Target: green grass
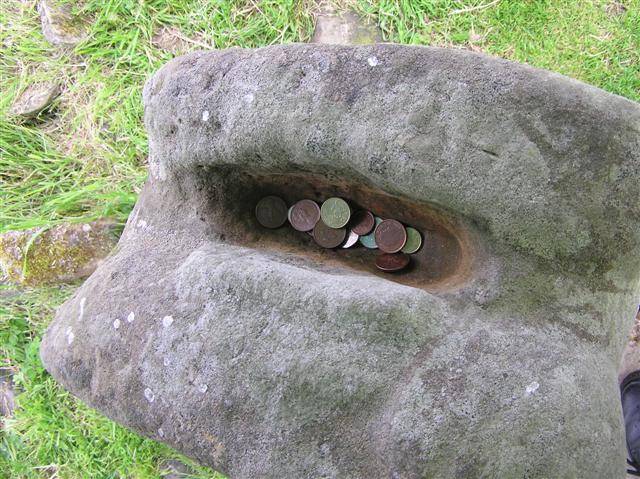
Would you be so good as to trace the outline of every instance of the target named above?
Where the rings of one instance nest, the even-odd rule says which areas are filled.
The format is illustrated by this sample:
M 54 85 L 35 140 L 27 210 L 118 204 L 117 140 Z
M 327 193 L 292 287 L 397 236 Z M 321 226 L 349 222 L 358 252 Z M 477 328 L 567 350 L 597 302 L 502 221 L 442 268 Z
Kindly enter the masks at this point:
M 163 50 L 151 41 L 162 26 L 177 29 L 184 40 L 180 53 L 201 48 L 251 47 L 308 40 L 312 31 L 311 2 L 287 0 L 248 1 L 152 0 L 92 0 L 71 3 L 75 12 L 90 19 L 90 37 L 72 50 L 53 47 L 42 38 L 34 1 L 4 0 L 0 7 L 0 223 L 0 231 L 50 225 L 65 221 L 83 221 L 107 215 L 125 222 L 146 175 L 147 145 L 142 122 L 141 89 L 147 77 L 177 53 Z M 366 16 L 381 27 L 385 41 L 466 48 L 556 71 L 635 100 L 640 100 L 640 0 L 625 1 L 626 10 L 615 7 L 620 3 L 606 0 L 463 0 L 345 0 L 344 4 Z M 14 418 L 8 420 L 0 434 L 0 478 L 158 477 L 162 461 L 177 455 L 154 441 L 143 439 L 94 412 L 62 390 L 44 371 L 37 356 L 39 339 L 54 310 L 75 288 L 71 286 L 23 291 L 15 297 L 2 296 L 7 289 L 0 289 L 0 362 L 12 369 L 21 392 Z M 29 84 L 53 79 L 61 80 L 65 88 L 54 109 L 35 120 L 23 123 L 7 115 L 14 98 Z M 194 477 L 216 477 L 212 471 L 199 467 Z
M 463 1 L 439 0 L 384 0 L 380 1 L 352 0 L 353 7 L 380 24 L 386 40 L 402 43 L 462 47 L 556 71 L 634 100 L 640 100 L 640 0 L 620 2 L 604 0 L 503 0 L 488 7 L 465 13 L 456 13 L 463 9 L 492 4 L 489 0 Z M 617 14 L 616 5 L 626 5 L 626 11 Z

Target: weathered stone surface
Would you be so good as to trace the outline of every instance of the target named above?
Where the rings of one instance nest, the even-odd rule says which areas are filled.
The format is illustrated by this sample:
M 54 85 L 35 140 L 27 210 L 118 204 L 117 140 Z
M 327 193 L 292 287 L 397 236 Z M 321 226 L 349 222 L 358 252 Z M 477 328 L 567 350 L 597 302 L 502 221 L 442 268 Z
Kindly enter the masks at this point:
M 108 219 L 82 224 L 69 224 L 59 225 L 46 230 L 37 228 L 19 231 L 10 231 L 0 235 L 0 269 L 9 282 L 33 285 L 56 282 L 68 282 L 89 276 L 97 266 L 113 249 L 117 242 L 116 224 Z
M 126 227 L 117 253 L 106 260 L 59 312 L 42 341 L 41 356 L 48 370 L 69 390 L 110 417 L 237 478 L 624 477 L 624 453 L 616 375 L 617 363 L 637 306 L 640 250 L 640 106 L 563 76 L 466 51 L 387 45 L 355 47 L 291 45 L 254 50 L 230 50 L 191 54 L 168 63 L 146 84 L 144 96 L 150 145 L 150 178 Z M 356 251 L 315 251 L 307 236 L 285 228 L 267 232 L 256 225 L 252 212 L 258 198 L 276 192 L 290 202 L 298 195 L 340 194 L 419 227 L 427 233 L 422 261 L 435 251 L 428 268 L 395 276 L 374 272 Z
M 373 24 L 365 20 L 354 12 L 346 11 L 338 11 L 329 4 L 323 4 L 316 15 L 315 29 L 311 41 L 312 43 L 354 45 L 374 44 L 383 41 L 379 29 Z
M 61 94 L 61 85 L 56 82 L 46 82 L 31 85 L 24 90 L 15 100 L 10 110 L 10 114 L 30 118 L 35 116 L 49 106 Z
M 53 0 L 41 0 L 38 4 L 38 12 L 40 16 L 42 32 L 46 39 L 51 43 L 55 45 L 62 45 L 73 46 L 85 40 L 88 36 L 86 20 L 73 15 L 69 4 L 61 4 Z

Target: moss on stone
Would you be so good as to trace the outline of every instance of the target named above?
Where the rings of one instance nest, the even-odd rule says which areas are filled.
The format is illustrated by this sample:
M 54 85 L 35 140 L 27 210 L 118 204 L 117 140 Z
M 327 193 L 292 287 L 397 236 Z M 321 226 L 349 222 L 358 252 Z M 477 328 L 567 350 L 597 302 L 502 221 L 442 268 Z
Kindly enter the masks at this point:
M 95 268 L 100 260 L 107 256 L 116 244 L 116 225 L 110 221 L 97 221 L 92 223 L 60 225 L 47 230 L 33 229 L 22 231 L 10 231 L 0 236 L 0 266 L 9 281 L 31 286 L 46 283 L 71 281 L 88 276 Z

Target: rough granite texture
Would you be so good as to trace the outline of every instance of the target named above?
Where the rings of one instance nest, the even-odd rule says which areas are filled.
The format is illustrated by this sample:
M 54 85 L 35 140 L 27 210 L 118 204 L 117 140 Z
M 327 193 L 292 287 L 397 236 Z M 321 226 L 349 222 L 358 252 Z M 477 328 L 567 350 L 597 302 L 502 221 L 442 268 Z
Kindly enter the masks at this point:
M 637 104 L 557 74 L 466 51 L 387 45 L 352 47 L 289 44 L 256 50 L 235 49 L 191 54 L 171 61 L 149 80 L 144 90 L 145 118 L 150 140 L 150 177 L 120 241 L 117 253 L 108 258 L 58 313 L 42 341 L 41 356 L 49 372 L 69 390 L 110 417 L 236 478 L 446 478 L 497 477 L 624 478 L 624 448 L 616 376 L 618 358 L 637 309 L 640 264 L 640 108 Z M 381 276 L 238 239 L 243 226 L 223 222 L 226 196 L 239 202 L 252 191 L 234 191 L 234 171 L 317 174 L 365 182 L 373 189 L 425 204 L 452 218 L 456 234 L 472 238 L 472 266 L 459 282 L 411 287 Z

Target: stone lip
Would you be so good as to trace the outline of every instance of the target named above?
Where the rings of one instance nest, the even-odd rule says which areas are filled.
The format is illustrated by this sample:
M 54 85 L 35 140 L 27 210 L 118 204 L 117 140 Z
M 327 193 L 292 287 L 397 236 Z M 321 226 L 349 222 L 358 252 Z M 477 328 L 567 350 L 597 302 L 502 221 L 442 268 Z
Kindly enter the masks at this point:
M 231 50 L 191 54 L 168 63 L 147 83 L 144 93 L 146 125 L 149 133 L 151 173 L 116 250 L 60 309 L 41 342 L 41 356 L 47 370 L 70 391 L 111 418 L 236 478 L 326 477 L 331 478 L 394 477 L 624 477 L 624 449 L 615 366 L 638 303 L 640 223 L 636 201 L 639 191 L 638 105 L 565 77 L 469 52 L 384 45 L 353 47 L 290 45 L 254 50 Z M 237 198 L 252 196 L 242 185 L 234 185 L 239 173 L 317 175 L 337 183 L 347 178 L 384 194 L 396 195 L 446 211 L 452 228 L 467 233 L 474 243 L 472 271 L 459 286 L 431 291 L 405 285 L 267 243 L 250 220 L 229 222 Z M 242 232 L 259 240 L 242 244 Z

